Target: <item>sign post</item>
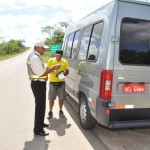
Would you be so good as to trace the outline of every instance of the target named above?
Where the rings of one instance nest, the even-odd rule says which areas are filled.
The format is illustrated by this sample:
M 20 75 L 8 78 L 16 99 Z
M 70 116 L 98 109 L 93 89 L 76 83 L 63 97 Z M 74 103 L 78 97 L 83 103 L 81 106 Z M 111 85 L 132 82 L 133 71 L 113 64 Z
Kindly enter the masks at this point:
M 58 50 L 61 49 L 62 45 L 58 44 L 56 45 L 51 45 L 50 48 L 50 53 L 53 54 Z

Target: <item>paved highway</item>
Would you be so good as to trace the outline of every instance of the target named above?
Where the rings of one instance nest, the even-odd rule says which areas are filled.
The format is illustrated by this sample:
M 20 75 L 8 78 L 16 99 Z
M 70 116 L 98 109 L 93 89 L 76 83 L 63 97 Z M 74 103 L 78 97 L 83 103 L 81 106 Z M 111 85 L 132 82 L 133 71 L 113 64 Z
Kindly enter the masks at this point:
M 26 64 L 26 59 L 30 52 L 30 51 L 14 58 L 0 62 L 0 111 L 0 150 L 80 150 L 78 149 L 87 150 L 92 150 L 99 147 L 101 146 L 102 149 L 106 149 L 105 145 L 98 139 L 92 134 L 86 131 L 82 132 L 82 131 L 75 122 L 71 115 L 69 114 L 69 110 L 73 115 L 73 116 L 77 117 L 77 113 L 72 109 L 71 105 L 67 102 L 65 102 L 64 111 L 66 118 L 59 118 L 58 111 L 58 104 L 57 100 L 54 109 L 54 117 L 49 121 L 45 118 L 45 122 L 50 123 L 50 127 L 46 129 L 50 135 L 45 137 L 34 136 L 32 130 L 33 130 L 34 114 L 34 98 L 31 91 L 30 86 L 30 81 L 28 80 Z M 48 112 L 48 100 L 47 103 L 47 108 L 46 117 Z M 95 140 L 91 144 L 89 141 Z M 92 144 L 94 144 L 95 148 L 94 147 Z M 47 88 L 48 90 L 48 83 Z M 88 138 L 85 137 L 88 136 Z
M 50 127 L 46 129 L 50 135 L 45 137 L 34 136 L 32 130 L 33 130 L 34 114 L 34 98 L 31 91 L 30 86 L 30 82 L 28 79 L 26 65 L 26 59 L 31 51 L 27 52 L 14 58 L 0 62 L 0 121 L 0 150 L 150 150 L 150 128 L 135 128 L 119 129 L 111 130 L 107 128 L 97 125 L 95 129 L 86 131 L 82 129 L 79 123 L 78 116 L 78 107 L 77 103 L 67 96 L 67 100 L 64 104 L 64 112 L 67 118 L 59 118 L 58 111 L 58 102 L 56 101 L 54 108 L 54 117 L 48 121 L 45 116 L 45 122 L 50 124 Z M 47 104 L 46 117 L 48 112 L 48 100 Z M 47 85 L 47 92 L 48 90 L 48 83 Z

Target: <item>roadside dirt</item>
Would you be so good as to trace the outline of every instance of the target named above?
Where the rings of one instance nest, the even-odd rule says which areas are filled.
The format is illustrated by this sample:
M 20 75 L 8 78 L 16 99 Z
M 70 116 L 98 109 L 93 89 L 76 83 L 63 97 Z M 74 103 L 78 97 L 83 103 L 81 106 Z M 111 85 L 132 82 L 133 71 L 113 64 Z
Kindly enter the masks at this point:
M 150 127 L 148 128 L 135 128 L 117 129 L 109 129 L 105 127 L 98 125 L 97 124 L 96 128 L 90 131 L 86 131 L 89 132 L 91 133 L 89 134 L 94 134 L 94 137 L 98 138 L 99 141 L 105 145 L 106 149 L 113 150 L 150 150 Z M 71 106 L 76 114 L 76 123 L 79 124 L 78 119 L 78 105 L 71 97 L 67 96 L 67 101 Z M 94 149 L 99 149 L 97 148 L 96 148 Z

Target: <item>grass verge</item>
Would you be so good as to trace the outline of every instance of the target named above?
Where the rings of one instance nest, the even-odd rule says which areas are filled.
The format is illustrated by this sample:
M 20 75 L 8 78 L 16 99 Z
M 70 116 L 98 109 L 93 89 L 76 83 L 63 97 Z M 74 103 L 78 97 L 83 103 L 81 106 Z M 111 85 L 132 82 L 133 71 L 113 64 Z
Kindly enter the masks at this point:
M 5 60 L 11 58 L 12 58 L 21 54 L 25 52 L 29 49 L 29 48 L 30 47 L 26 48 L 20 52 L 6 55 L 2 56 L 4 55 L 0 55 L 0 61 Z

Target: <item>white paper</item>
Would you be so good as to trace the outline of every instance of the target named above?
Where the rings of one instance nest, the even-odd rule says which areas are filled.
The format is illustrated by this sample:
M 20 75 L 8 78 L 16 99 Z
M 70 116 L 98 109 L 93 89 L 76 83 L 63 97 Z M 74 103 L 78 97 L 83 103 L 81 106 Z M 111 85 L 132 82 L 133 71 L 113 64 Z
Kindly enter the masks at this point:
M 65 78 L 64 74 L 61 72 L 58 76 L 59 79 L 61 80 Z

